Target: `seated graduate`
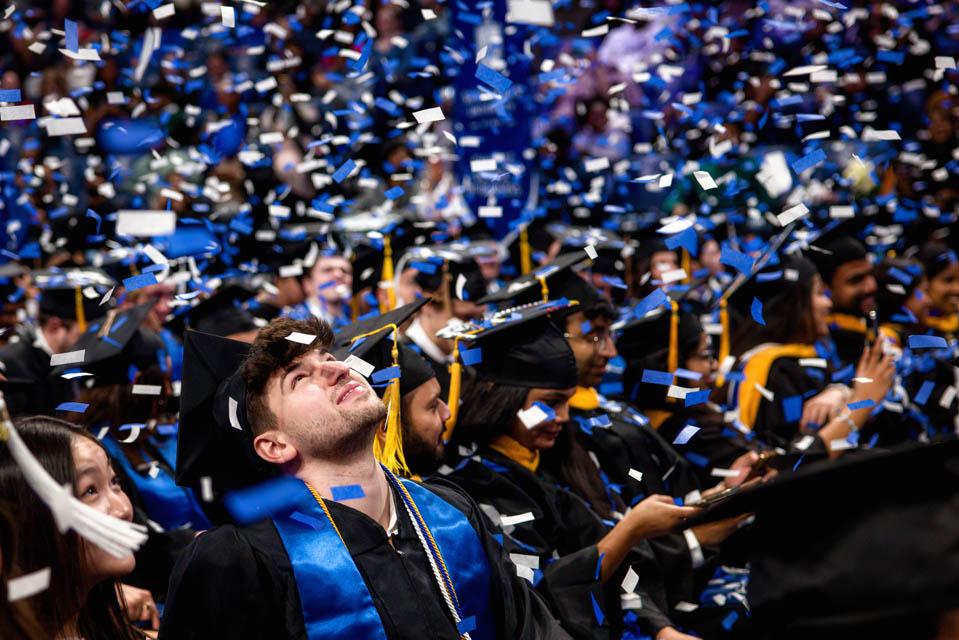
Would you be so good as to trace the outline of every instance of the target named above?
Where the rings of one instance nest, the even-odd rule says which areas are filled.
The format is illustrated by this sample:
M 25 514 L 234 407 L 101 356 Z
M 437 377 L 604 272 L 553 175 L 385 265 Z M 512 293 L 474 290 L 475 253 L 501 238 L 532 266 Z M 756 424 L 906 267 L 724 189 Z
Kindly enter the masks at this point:
M 578 638 L 620 637 L 625 626 L 637 626 L 662 638 L 681 637 L 665 613 L 670 608 L 657 558 L 646 540 L 668 532 L 696 509 L 677 506 L 668 496 L 654 495 L 642 500 L 617 523 L 605 523 L 579 496 L 556 485 L 540 466 L 542 451 L 553 447 L 569 420 L 569 398 L 574 394 L 577 381 L 576 362 L 568 343 L 549 318 L 549 313 L 570 307 L 566 302 L 551 302 L 505 310 L 479 327 L 466 327 L 458 340 L 461 351 L 469 341 L 469 352 L 481 351 L 480 362 L 471 357 L 476 376 L 465 382 L 460 414 L 452 442 L 460 446 L 474 445 L 476 451 L 447 476 L 466 490 L 503 531 L 505 546 L 529 578 L 547 598 L 566 629 Z M 620 603 L 620 586 L 635 560 L 641 586 L 626 581 L 634 610 L 624 613 Z M 571 474 L 597 473 L 587 456 L 581 456 Z M 638 593 L 643 606 L 636 608 Z
M 19 638 L 23 640 L 43 640 L 49 637 L 43 630 L 33 611 L 24 598 L 11 597 L 8 586 L 8 581 L 11 577 L 23 573 L 13 564 L 17 554 L 17 545 L 20 544 L 17 533 L 18 528 L 13 516 L 13 504 L 4 500 L 0 500 L 0 600 L 6 604 L 0 608 L 0 638 Z
M 133 502 L 136 521 L 150 523 L 150 540 L 137 553 L 137 568 L 129 580 L 131 584 L 147 589 L 159 600 L 163 600 L 175 559 L 192 539 L 194 531 L 209 528 L 211 523 L 199 501 L 190 489 L 177 486 L 174 475 L 177 452 L 177 426 L 171 404 L 174 399 L 169 373 L 171 366 L 162 340 L 145 326 L 153 305 L 149 302 L 123 311 L 111 310 L 103 321 L 91 326 L 71 349 L 84 351 L 83 363 L 55 367 L 50 374 L 58 379 L 75 374 L 84 374 L 73 378 L 78 387 L 77 402 L 67 409 L 70 420 L 82 425 L 101 441 Z
M 397 344 L 395 357 L 391 332 L 408 322 L 430 299 L 424 298 L 372 318 L 348 325 L 336 333 L 333 356 L 348 363 L 358 360 L 367 363 L 356 367 L 398 374 L 398 386 L 389 384 L 392 379 L 376 380 L 373 386 L 374 391 L 382 397 L 392 391 L 400 397 L 383 398 L 388 403 L 399 403 L 399 414 L 405 463 L 411 474 L 418 479 L 435 473 L 444 457 L 444 423 L 450 418 L 450 410 L 441 394 L 435 371 L 425 359 L 401 342 Z
M 747 591 L 756 638 L 784 640 L 900 639 L 939 640 L 959 637 L 959 494 L 956 471 L 959 460 L 959 442 L 955 438 L 927 445 L 904 444 L 890 450 L 865 452 L 836 461 L 816 463 L 741 492 L 692 520 L 699 523 L 750 512 L 757 516 L 750 528 L 752 543 L 747 547 L 752 569 Z
M 148 637 L 127 620 L 142 620 L 154 629 L 160 619 L 151 600 L 140 601 L 130 611 L 130 601 L 125 602 L 119 581 L 134 569 L 134 555 L 126 554 L 119 558 L 71 531 L 61 534 L 58 530 L 58 520 L 31 487 L 8 447 L 0 445 L 0 502 L 15 506 L 18 544 L 3 547 L 5 568 L 12 567 L 11 573 L 5 573 L 3 582 L 10 590 L 13 579 L 49 569 L 48 587 L 18 601 L 13 616 L 21 630 L 39 626 L 40 637 L 64 640 L 77 638 L 133 640 Z M 17 433 L 43 468 L 57 483 L 69 486 L 74 497 L 95 510 L 123 520 L 131 520 L 133 511 L 130 501 L 121 487 L 105 450 L 95 438 L 81 429 L 58 419 L 39 416 L 20 419 L 16 424 Z M 9 638 L 31 637 L 15 634 Z
M 921 246 L 918 257 L 923 266 L 926 280 L 926 294 L 929 298 L 929 307 L 925 323 L 939 335 L 948 339 L 956 338 L 959 333 L 959 258 L 954 250 L 942 242 L 933 241 Z
M 420 484 L 395 477 L 404 464 L 398 420 L 374 393 L 364 377 L 328 353 L 334 337 L 328 324 L 313 318 L 302 322 L 280 317 L 261 330 L 252 346 L 187 331 L 185 374 L 178 480 L 186 485 L 206 476 L 214 493 L 246 487 L 229 501 L 254 511 L 250 526 L 223 526 L 199 535 L 174 568 L 160 638 L 405 638 L 567 638 L 539 597 L 524 583 L 489 532 L 476 505 L 453 485 L 439 481 Z
M 855 439 L 875 408 L 882 402 L 892 382 L 894 371 L 893 356 L 884 353 L 878 342 L 864 350 L 857 366 L 853 389 L 830 385 L 828 364 L 818 357 L 815 342 L 828 334 L 827 316 L 832 306 L 824 291 L 822 280 L 809 260 L 795 255 L 783 255 L 778 263 L 753 273 L 748 281 L 729 297 L 730 308 L 740 311 L 739 323 L 731 338 L 739 370 L 730 378 L 730 404 L 738 413 L 735 425 L 742 431 L 752 431 L 761 440 L 770 446 L 836 456 L 853 444 L 848 438 Z
M 109 307 L 100 305 L 103 295 L 116 283 L 98 269 L 37 270 L 33 275 L 39 294 L 35 327 L 22 323 L 8 343 L 0 348 L 0 374 L 8 381 L 7 402 L 12 415 L 52 414 L 60 403 L 71 399 L 70 383 L 60 379 L 49 379 L 52 356 L 67 352 L 89 325 L 102 317 Z

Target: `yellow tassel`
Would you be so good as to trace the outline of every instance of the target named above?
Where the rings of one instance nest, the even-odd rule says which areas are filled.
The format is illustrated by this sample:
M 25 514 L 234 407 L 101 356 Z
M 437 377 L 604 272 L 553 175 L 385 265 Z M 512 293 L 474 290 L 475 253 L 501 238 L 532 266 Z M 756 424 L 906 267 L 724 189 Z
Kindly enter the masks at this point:
M 408 476 L 410 471 L 406 462 L 402 444 L 403 440 L 401 414 L 400 378 L 395 378 L 389 382 L 382 401 L 387 405 L 387 416 L 382 430 L 374 440 L 373 446 L 375 458 L 394 474 Z M 393 342 L 391 352 L 392 366 L 399 367 L 399 350 L 398 346 L 399 334 L 398 327 L 394 324 L 388 324 L 368 333 L 359 335 L 352 338 L 353 342 L 387 330 L 393 330 Z
M 681 282 L 685 284 L 690 282 L 691 276 L 691 256 L 689 251 L 685 249 L 681 249 L 681 267 L 686 275 Z
M 385 286 L 387 294 L 387 300 L 386 309 L 381 305 L 380 312 L 383 313 L 394 310 L 397 306 L 396 295 L 393 282 L 394 276 L 394 270 L 393 257 L 390 238 L 388 235 L 384 237 L 384 257 L 381 275 L 381 283 Z
M 350 301 L 351 321 L 356 322 L 359 316 L 363 314 L 360 313 L 360 306 L 361 298 L 360 294 L 355 294 L 351 297 Z
M 532 260 L 531 249 L 529 241 L 528 228 L 527 226 L 523 226 L 520 231 L 520 263 L 521 275 L 528 275 L 532 270 Z
M 720 314 L 721 332 L 718 359 L 721 367 L 730 353 L 730 327 L 727 298 L 720 299 Z M 717 378 L 717 387 L 721 387 L 724 383 L 724 377 L 721 373 Z
M 549 290 L 546 277 L 543 275 L 539 275 L 535 277 L 537 278 L 541 285 L 542 302 L 547 302 L 549 299 Z
M 456 424 L 458 413 L 458 408 L 461 390 L 462 368 L 462 364 L 459 357 L 459 338 L 455 338 L 453 348 L 453 361 L 449 367 L 450 375 L 450 389 L 447 403 L 451 414 L 444 424 L 444 430 L 442 436 L 443 442 L 449 442 Z
M 81 333 L 85 333 L 87 326 L 83 304 L 82 292 L 80 287 L 75 287 L 75 309 L 78 326 Z
M 679 323 L 679 306 L 677 301 L 670 301 L 671 309 L 669 342 L 668 365 L 668 371 L 673 372 L 677 369 L 678 365 L 679 352 L 678 345 Z

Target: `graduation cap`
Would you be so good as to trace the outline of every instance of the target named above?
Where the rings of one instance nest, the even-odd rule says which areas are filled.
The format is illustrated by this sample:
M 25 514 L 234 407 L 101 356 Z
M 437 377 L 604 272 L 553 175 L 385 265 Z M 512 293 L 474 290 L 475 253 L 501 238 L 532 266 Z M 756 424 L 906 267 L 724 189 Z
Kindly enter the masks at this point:
M 911 626 L 905 634 L 893 631 L 895 624 L 925 619 L 935 621 L 939 613 L 959 605 L 959 440 L 953 439 L 924 445 L 907 444 L 890 451 L 873 450 L 834 461 L 812 464 L 738 493 L 698 515 L 683 525 L 693 526 L 746 513 L 757 514 L 747 545 L 751 569 L 748 596 L 752 617 L 762 632 L 774 632 L 776 638 L 821 638 L 932 637 Z
M 11 305 L 15 305 L 22 303 L 24 296 L 16 280 L 18 278 L 30 272 L 28 269 L 17 261 L 10 261 L 0 265 L 0 310 L 4 310 Z
M 91 326 L 67 352 L 84 351 L 83 363 L 58 365 L 51 370 L 51 375 L 59 375 L 78 366 L 84 371 L 93 375 L 93 386 L 103 386 L 117 384 L 130 384 L 131 368 L 142 371 L 153 365 L 165 368 L 165 345 L 157 334 L 141 326 L 153 308 L 152 301 L 125 310 L 111 309 L 104 319 Z
M 561 298 L 578 301 L 581 308 L 587 308 L 603 300 L 598 292 L 588 283 L 576 273 L 576 268 L 591 263 L 589 255 L 584 250 L 577 250 L 559 257 L 549 264 L 536 269 L 526 276 L 522 276 L 501 289 L 478 300 L 480 304 L 495 304 L 500 305 L 508 302 L 515 306 Z
M 184 335 L 184 361 L 176 469 L 176 482 L 182 486 L 194 486 L 207 476 L 218 493 L 247 487 L 265 481 L 278 475 L 278 470 L 258 456 L 253 448 L 253 432 L 247 415 L 246 391 L 240 369 L 250 350 L 250 344 L 189 330 Z
M 509 262 L 519 275 L 527 275 L 533 270 L 537 255 L 544 255 L 548 253 L 553 243 L 559 239 L 558 234 L 561 228 L 543 218 L 537 217 L 528 222 L 522 223 L 503 238 L 502 245 L 509 257 Z
M 33 272 L 33 280 L 40 291 L 39 301 L 39 313 L 75 321 L 85 331 L 88 323 L 105 315 L 109 307 L 100 304 L 106 294 L 117 282 L 100 269 L 83 268 L 64 270 L 54 269 Z
M 231 283 L 220 286 L 211 293 L 191 300 L 192 305 L 177 309 L 174 314 L 174 323 L 184 328 L 188 327 L 200 332 L 225 337 L 257 330 L 257 326 L 253 317 L 242 304 L 255 295 L 255 291 L 239 283 Z
M 835 219 L 827 223 L 817 235 L 808 245 L 808 250 L 804 253 L 815 265 L 824 282 L 828 285 L 839 267 L 846 263 L 867 258 L 869 253 L 865 244 L 858 239 L 857 235 L 868 221 L 862 217 Z

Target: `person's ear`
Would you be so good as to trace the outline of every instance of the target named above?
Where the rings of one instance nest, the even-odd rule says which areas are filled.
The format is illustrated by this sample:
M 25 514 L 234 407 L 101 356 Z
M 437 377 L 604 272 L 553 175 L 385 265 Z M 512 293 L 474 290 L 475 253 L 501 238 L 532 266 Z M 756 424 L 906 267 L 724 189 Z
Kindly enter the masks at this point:
M 298 455 L 298 451 L 286 435 L 277 430 L 268 430 L 254 438 L 253 445 L 255 451 L 259 457 L 272 464 L 283 465 L 289 463 Z

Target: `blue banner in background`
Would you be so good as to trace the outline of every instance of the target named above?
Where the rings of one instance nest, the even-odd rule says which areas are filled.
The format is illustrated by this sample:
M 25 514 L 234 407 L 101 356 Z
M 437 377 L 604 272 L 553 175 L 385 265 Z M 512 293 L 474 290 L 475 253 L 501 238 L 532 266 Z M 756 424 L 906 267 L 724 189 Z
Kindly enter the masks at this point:
M 502 216 L 483 218 L 495 235 L 502 238 L 508 231 L 509 223 L 519 217 L 525 206 L 530 192 L 531 162 L 523 156 L 531 146 L 531 98 L 528 87 L 530 58 L 524 51 L 528 27 L 506 23 L 506 0 L 494 0 L 471 7 L 462 0 L 451 5 L 453 27 L 458 51 L 464 56 L 456 79 L 453 119 L 459 157 L 455 170 L 464 198 L 477 217 L 487 212 L 483 207 L 500 207 Z

